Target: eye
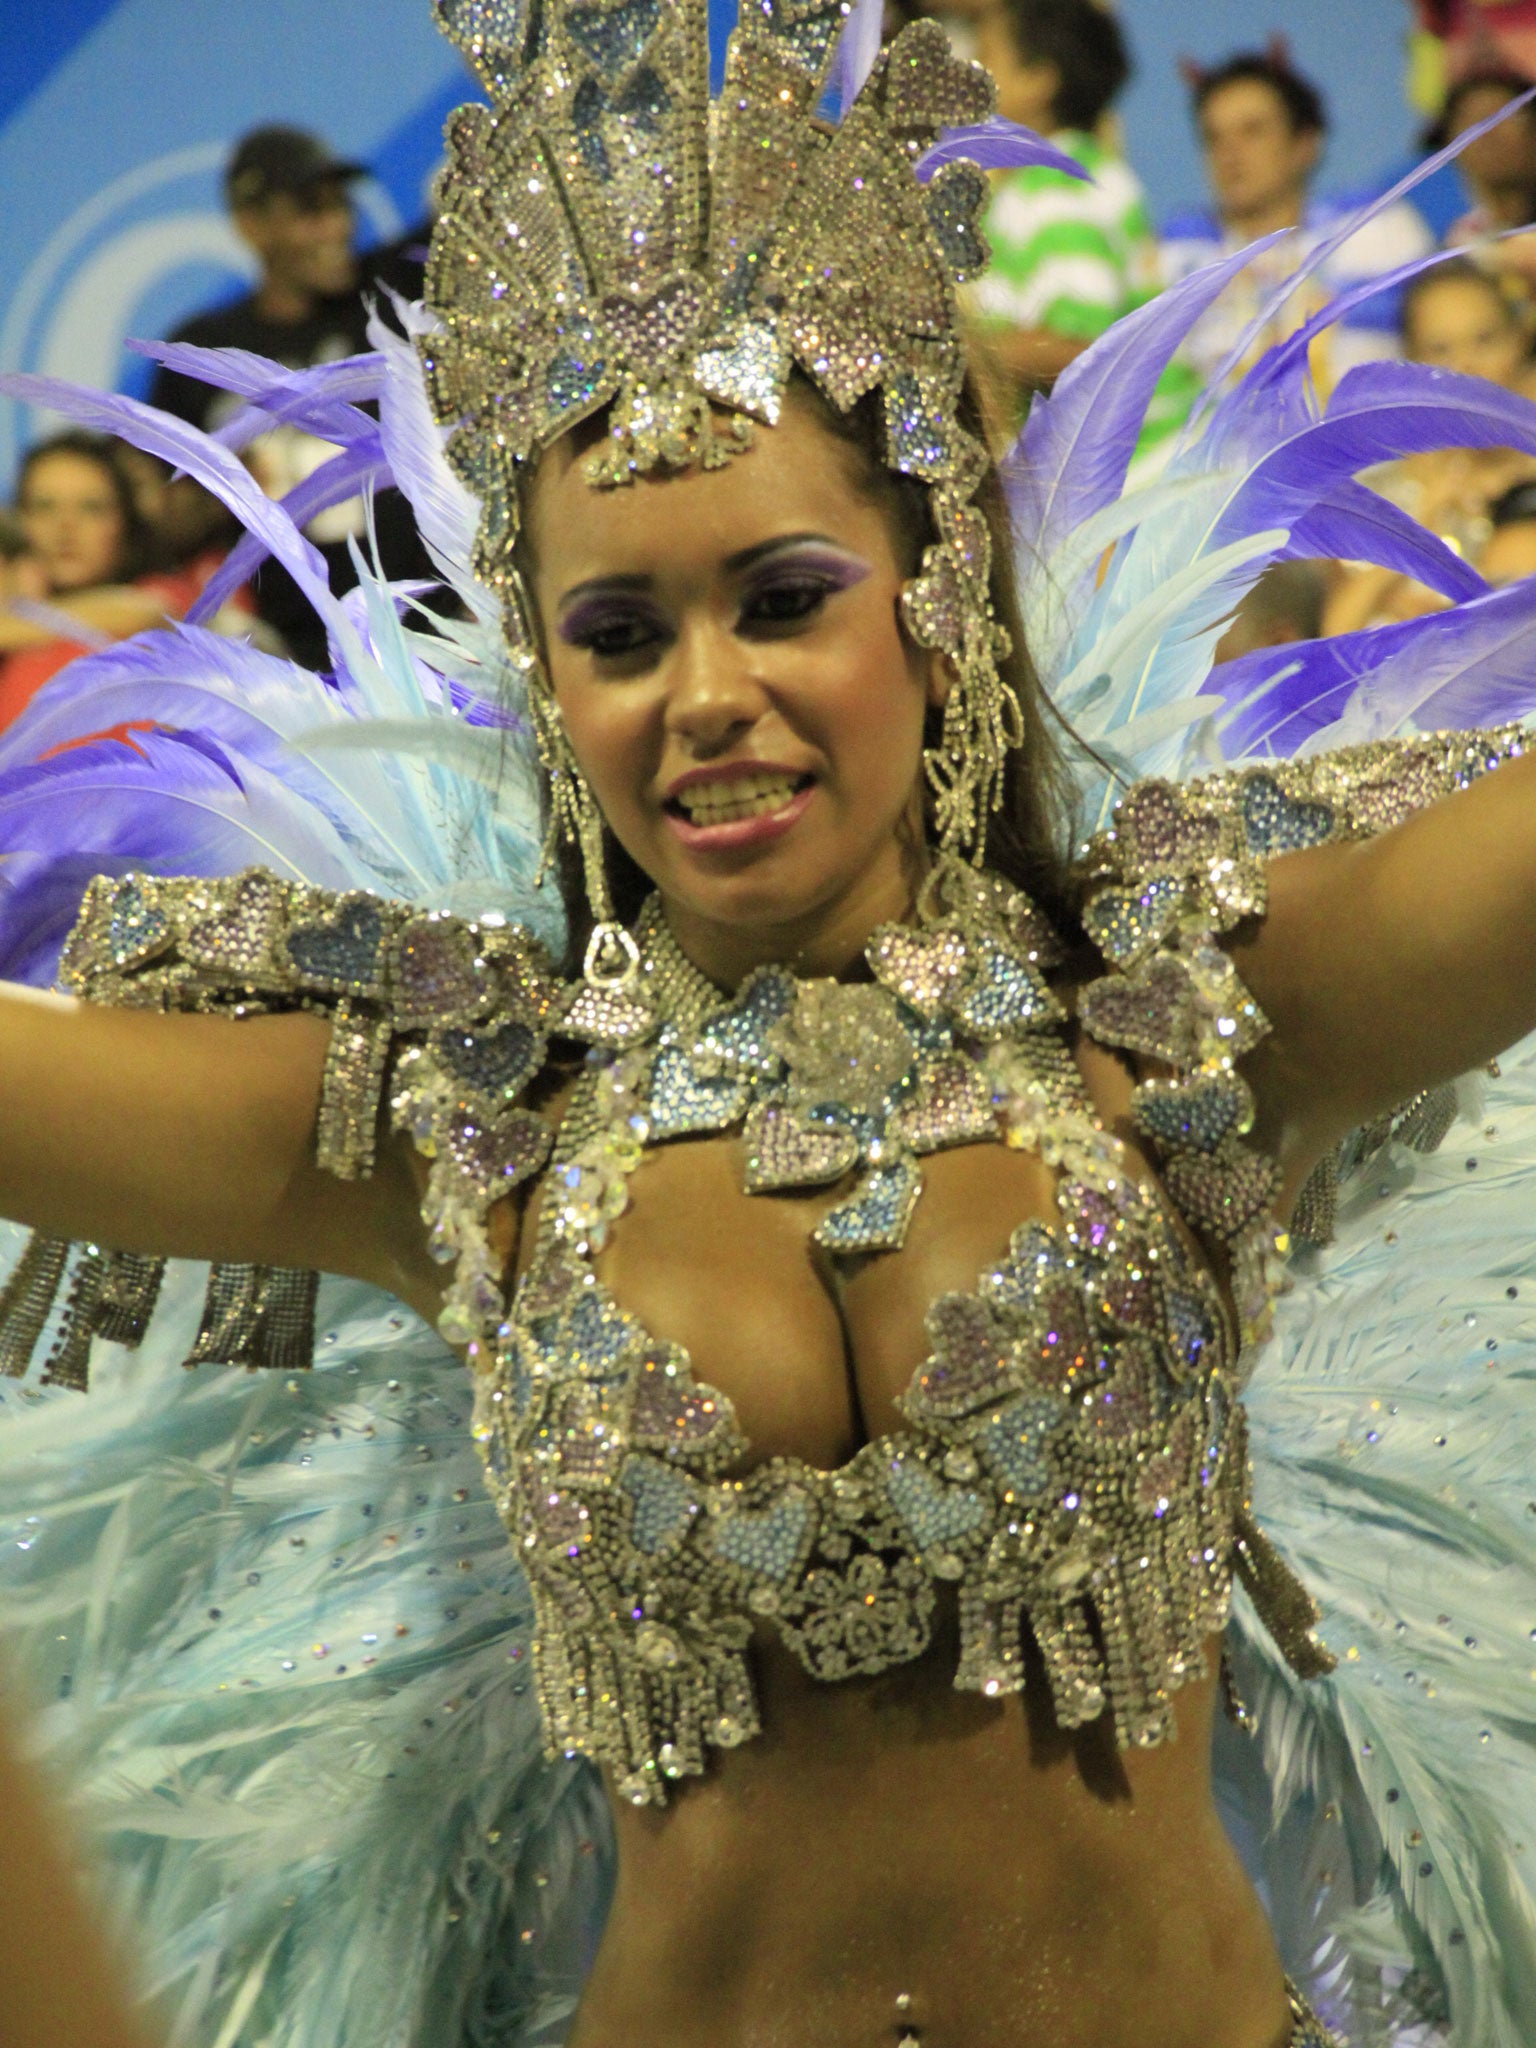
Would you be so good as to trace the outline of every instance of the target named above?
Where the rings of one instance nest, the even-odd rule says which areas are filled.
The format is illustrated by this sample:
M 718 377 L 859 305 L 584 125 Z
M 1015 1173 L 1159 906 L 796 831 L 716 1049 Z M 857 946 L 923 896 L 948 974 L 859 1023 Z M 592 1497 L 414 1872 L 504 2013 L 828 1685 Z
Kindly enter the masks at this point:
M 662 635 L 655 619 L 645 612 L 625 610 L 590 613 L 580 612 L 561 624 L 560 635 L 568 645 L 588 651 L 599 661 L 618 661 L 641 654 L 659 641 Z
M 753 590 L 743 602 L 742 621 L 743 626 L 772 629 L 793 626 L 811 619 L 837 586 L 824 577 L 802 573 L 780 577 Z

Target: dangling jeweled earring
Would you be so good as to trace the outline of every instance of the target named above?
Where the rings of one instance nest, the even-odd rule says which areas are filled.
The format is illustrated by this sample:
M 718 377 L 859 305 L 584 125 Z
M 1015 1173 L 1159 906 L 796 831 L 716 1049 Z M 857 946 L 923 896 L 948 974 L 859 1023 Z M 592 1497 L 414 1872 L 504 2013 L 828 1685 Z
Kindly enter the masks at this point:
M 933 799 L 933 821 L 939 851 L 981 865 L 989 817 L 1002 805 L 1008 756 L 1024 743 L 1024 720 L 1018 696 L 1000 669 L 1012 651 L 1010 636 L 993 612 L 989 589 L 992 540 L 985 523 L 953 488 L 933 490 L 931 502 L 939 540 L 925 550 L 919 574 L 903 585 L 900 615 L 914 643 L 943 655 L 951 671 L 938 745 L 923 749 L 924 774 Z
M 601 813 L 576 759 L 546 679 L 535 679 L 528 693 L 539 756 L 549 781 L 549 822 L 539 873 L 541 882 L 561 841 L 574 845 L 580 856 L 588 905 L 593 923 L 584 958 L 582 984 L 567 1007 L 563 1024 L 572 1034 L 595 1043 L 621 1047 L 638 1041 L 655 1026 L 655 1014 L 641 987 L 641 954 L 635 938 L 615 916 L 607 872 Z

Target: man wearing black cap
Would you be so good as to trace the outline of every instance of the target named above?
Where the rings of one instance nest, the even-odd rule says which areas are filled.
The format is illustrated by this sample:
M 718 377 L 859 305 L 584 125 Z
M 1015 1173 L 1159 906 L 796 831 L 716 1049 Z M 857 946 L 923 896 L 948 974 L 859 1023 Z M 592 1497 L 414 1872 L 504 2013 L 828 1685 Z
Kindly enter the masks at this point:
M 298 128 L 268 125 L 247 135 L 237 144 L 226 171 L 225 190 L 233 224 L 261 267 L 253 292 L 185 322 L 171 339 L 207 347 L 244 349 L 302 369 L 366 350 L 366 313 L 354 247 L 355 216 L 349 188 L 367 167 L 337 157 L 320 138 Z M 293 582 L 276 563 L 267 563 L 256 581 L 257 612 L 305 665 L 322 666 L 326 657 L 323 631 Z M 269 496 L 282 497 L 333 452 L 327 444 L 286 426 L 266 435 L 249 450 L 246 458 Z M 150 392 L 152 403 L 205 430 L 216 429 L 241 401 L 177 372 L 161 369 Z M 177 542 L 187 555 L 233 534 L 224 509 L 195 486 L 175 485 L 171 513 Z M 346 540 L 365 530 L 360 500 L 326 513 L 308 532 L 331 567 L 333 586 L 343 590 L 355 582 Z M 420 561 L 413 552 L 408 565 L 389 560 L 400 513 L 381 497 L 378 520 L 388 569 L 395 574 L 416 573 Z

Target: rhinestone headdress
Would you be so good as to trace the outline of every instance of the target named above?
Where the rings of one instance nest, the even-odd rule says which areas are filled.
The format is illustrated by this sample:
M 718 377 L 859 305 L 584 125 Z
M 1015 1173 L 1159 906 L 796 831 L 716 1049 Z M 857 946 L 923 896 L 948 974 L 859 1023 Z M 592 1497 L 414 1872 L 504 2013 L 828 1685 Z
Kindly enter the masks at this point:
M 955 423 L 965 367 L 954 288 L 987 260 L 976 222 L 988 188 L 976 164 L 954 160 L 924 183 L 922 159 L 942 130 L 988 117 L 994 90 L 981 67 L 956 60 L 938 24 L 918 21 L 894 40 L 836 126 L 820 116 L 848 0 L 744 0 L 718 100 L 709 100 L 707 0 L 436 0 L 442 27 L 473 65 L 492 101 L 456 112 L 426 293 L 440 325 L 421 344 L 438 418 L 453 427 L 448 456 L 483 508 L 475 568 L 502 599 L 514 658 L 537 669 L 528 603 L 514 564 L 521 470 L 573 425 L 607 408 L 609 432 L 587 467 L 594 485 L 614 487 L 660 468 L 721 465 L 778 417 L 789 377 L 800 370 L 840 412 L 878 391 L 889 468 L 929 486 L 935 538 L 903 603 L 913 637 L 949 657 L 954 673 L 942 741 L 927 754 L 940 844 L 977 853 L 1018 723 L 1018 704 L 998 673 L 1008 642 L 990 604 L 991 540 L 974 497 L 988 465 L 984 446 Z M 564 799 L 552 704 L 531 692 L 558 810 Z

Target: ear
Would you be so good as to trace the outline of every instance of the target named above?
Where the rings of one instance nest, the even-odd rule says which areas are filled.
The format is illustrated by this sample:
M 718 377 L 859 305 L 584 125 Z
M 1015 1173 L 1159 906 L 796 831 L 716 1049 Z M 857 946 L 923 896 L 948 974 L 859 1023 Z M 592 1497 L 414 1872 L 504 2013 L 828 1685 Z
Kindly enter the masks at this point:
M 231 216 L 233 226 L 240 240 L 259 258 L 265 258 L 268 244 L 268 222 L 265 210 L 258 206 L 236 208 Z
M 943 709 L 957 680 L 951 656 L 935 649 L 922 649 L 921 653 L 924 665 L 924 685 L 925 703 L 931 709 Z
M 1022 67 L 1029 79 L 1031 91 L 1036 94 L 1041 104 L 1050 109 L 1052 121 L 1056 119 L 1056 109 L 1063 85 L 1062 69 L 1056 62 L 1045 60 L 1031 60 Z

